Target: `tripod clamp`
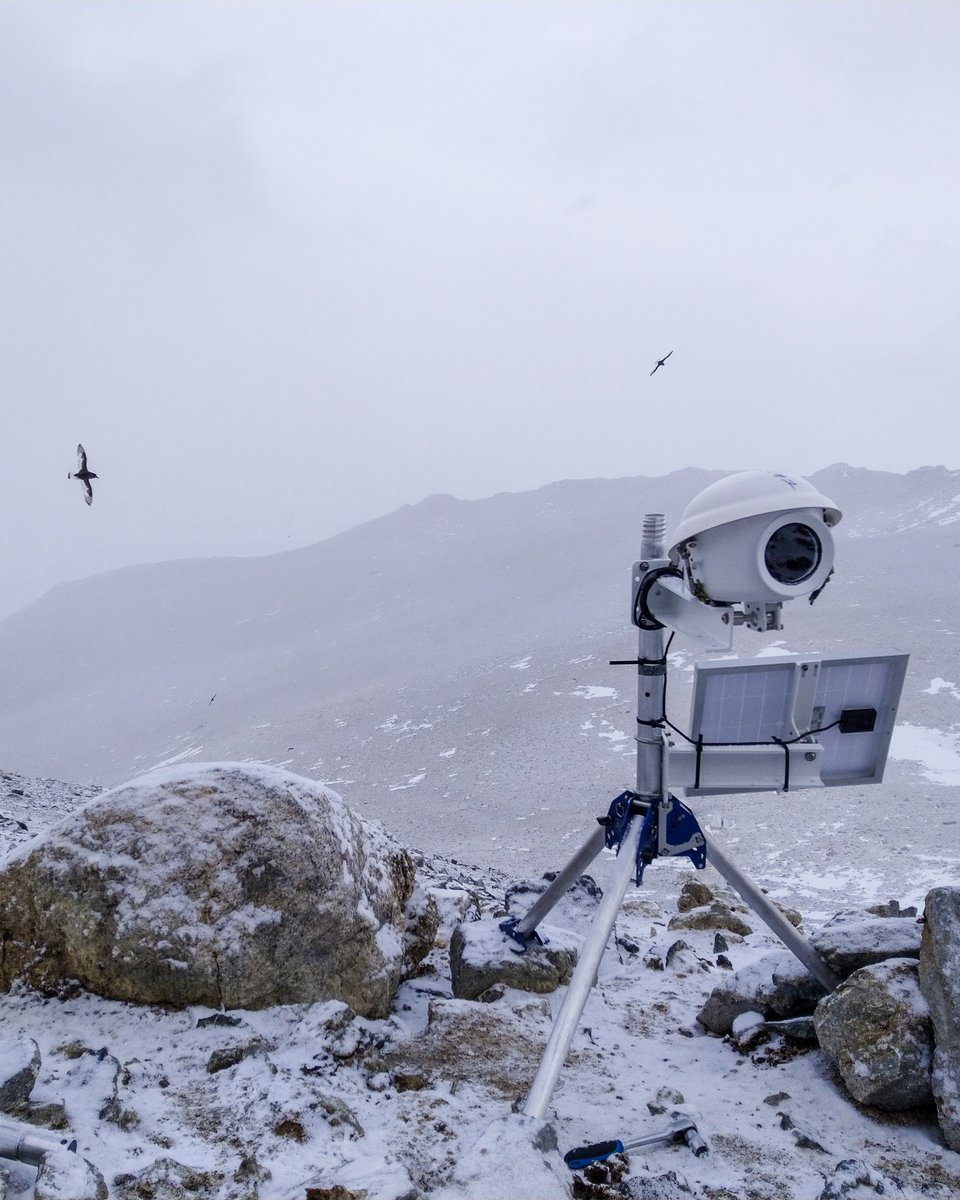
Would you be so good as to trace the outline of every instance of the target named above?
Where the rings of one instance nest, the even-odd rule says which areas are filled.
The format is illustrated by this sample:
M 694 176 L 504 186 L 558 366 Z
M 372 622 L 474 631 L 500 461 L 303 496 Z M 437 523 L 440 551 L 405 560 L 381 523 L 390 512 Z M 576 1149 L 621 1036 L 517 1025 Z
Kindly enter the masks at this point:
M 618 850 L 632 819 L 642 815 L 642 825 L 637 848 L 636 871 L 636 885 L 641 885 L 644 869 L 658 856 L 687 856 L 697 869 L 704 869 L 707 860 L 706 839 L 692 810 L 672 795 L 652 802 L 627 789 L 613 800 L 605 817 L 596 818 L 605 831 L 605 847 Z

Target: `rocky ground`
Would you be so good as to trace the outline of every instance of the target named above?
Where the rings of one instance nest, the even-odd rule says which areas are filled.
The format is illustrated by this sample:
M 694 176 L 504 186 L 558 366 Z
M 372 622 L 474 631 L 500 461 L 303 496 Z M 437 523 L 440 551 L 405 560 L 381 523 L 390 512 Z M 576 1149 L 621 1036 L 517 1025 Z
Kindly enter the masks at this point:
M 656 864 L 656 887 L 629 891 L 548 1113 L 556 1148 L 533 1151 L 514 1106 L 529 1087 L 562 996 L 496 988 L 480 1002 L 453 998 L 448 944 L 458 922 L 524 909 L 535 890 L 509 896 L 514 880 L 492 871 L 420 854 L 419 875 L 437 898 L 442 918 L 437 943 L 413 979 L 401 985 L 388 1018 L 366 1021 L 339 1002 L 226 1012 L 194 1007 L 176 1011 L 104 1000 L 72 988 L 53 998 L 19 987 L 0 998 L 0 1028 L 9 1046 L 35 1042 L 40 1062 L 27 1097 L 11 1115 L 78 1143 L 78 1153 L 98 1169 L 111 1195 L 127 1200 L 189 1196 L 199 1200 L 354 1200 L 415 1200 L 480 1194 L 461 1181 L 482 1140 L 495 1130 L 495 1153 L 486 1155 L 484 1196 L 539 1200 L 560 1196 L 700 1197 L 704 1200 L 821 1200 L 872 1195 L 951 1198 L 960 1192 L 960 1155 L 945 1149 L 933 1108 L 890 1114 L 853 1103 L 830 1062 L 815 1046 L 772 1030 L 750 1047 L 708 1033 L 696 1017 L 715 984 L 779 945 L 729 897 L 730 927 L 691 928 L 677 909 L 682 886 L 695 877 L 724 895 L 712 868 L 696 874 L 686 862 Z M 86 798 L 86 790 L 4 775 L 0 795 L 0 851 L 15 845 Z M 610 1138 L 627 1140 L 664 1127 L 674 1110 L 692 1116 L 710 1149 L 702 1158 L 672 1142 L 618 1157 L 586 1174 L 566 1172 L 560 1155 L 574 1146 Z M 559 938 L 584 935 L 597 906 L 594 890 L 580 887 L 549 918 Z M 37 1171 L 26 1163 L 2 1162 L 0 1188 L 11 1199 L 33 1193 Z M 553 1162 L 549 1173 L 529 1166 L 533 1160 Z

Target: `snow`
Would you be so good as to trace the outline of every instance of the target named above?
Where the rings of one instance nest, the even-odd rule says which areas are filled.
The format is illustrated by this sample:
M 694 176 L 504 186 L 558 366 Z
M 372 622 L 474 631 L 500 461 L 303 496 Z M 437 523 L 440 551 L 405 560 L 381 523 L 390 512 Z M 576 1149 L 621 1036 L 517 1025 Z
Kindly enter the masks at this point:
M 678 1173 L 699 1196 L 815 1200 L 837 1162 L 855 1157 L 879 1176 L 901 1180 L 906 1197 L 946 1199 L 960 1189 L 960 1156 L 945 1150 L 930 1113 L 908 1114 L 894 1122 L 851 1104 L 817 1050 L 801 1053 L 776 1040 L 747 1054 L 704 1032 L 694 1018 L 713 985 L 730 975 L 716 960 L 712 931 L 668 931 L 681 884 L 694 874 L 686 862 L 660 862 L 646 874 L 656 886 L 628 892 L 549 1109 L 547 1127 L 511 1110 L 530 1083 L 548 1026 L 538 1014 L 545 1005 L 555 1015 L 565 993 L 536 998 L 511 989 L 491 1006 L 451 1000 L 447 944 L 454 922 L 475 905 L 495 917 L 509 876 L 428 856 L 419 871 L 421 885 L 432 888 L 443 922 L 437 944 L 417 976 L 400 987 L 391 1016 L 381 1022 L 354 1018 L 336 1002 L 229 1013 L 238 1025 L 209 1023 L 210 1010 L 169 1011 L 104 1000 L 81 992 L 54 1000 L 17 986 L 0 1000 L 0 1023 L 8 1037 L 29 1036 L 39 1044 L 43 1062 L 32 1100 L 62 1101 L 81 1155 L 99 1167 L 111 1188 L 117 1175 L 136 1174 L 163 1156 L 218 1177 L 215 1194 L 225 1199 L 255 1159 L 261 1200 L 292 1200 L 314 1186 L 364 1189 L 372 1200 L 397 1200 L 412 1193 L 431 1200 L 549 1199 L 566 1196 L 570 1180 L 560 1158 L 571 1146 L 614 1137 L 629 1140 L 666 1124 L 657 1093 L 671 1088 L 672 1106 L 693 1115 L 711 1151 L 697 1159 L 682 1145 L 665 1144 L 629 1154 L 629 1178 Z M 499 1024 L 504 1036 L 490 1044 L 462 1042 L 456 1055 L 443 1058 L 428 1023 L 431 1004 L 446 1005 L 444 1021 L 470 1012 Z M 771 936 L 759 931 L 725 952 L 737 969 L 772 954 L 794 962 Z M 46 822 L 68 812 L 85 798 L 45 780 L 37 786 Z M 415 1057 L 426 1086 L 403 1091 L 393 1062 L 401 1051 Z M 34 1176 L 28 1165 L 8 1163 L 12 1194 L 25 1194 Z M 589 927 L 591 908 L 564 908 L 563 919 L 581 938 Z M 680 935 L 689 947 L 661 971 L 644 964 L 665 953 Z M 232 1048 L 245 1050 L 233 1065 L 210 1071 L 211 1056 Z M 21 844 L 18 825 L 0 823 L 0 850 Z M 120 1121 L 96 1115 L 116 1084 Z M 537 1148 L 552 1127 L 557 1149 Z M 796 1131 L 822 1144 L 824 1151 L 809 1150 Z M 849 906 L 841 877 L 835 907 Z M 697 878 L 721 886 L 710 868 Z M 34 783 L 20 780 L 26 804 Z
M 934 783 L 947 786 L 960 786 L 960 727 L 956 726 L 947 731 L 907 724 L 898 724 L 894 730 L 889 751 L 889 757 L 896 760 L 903 760 L 920 764 L 922 777 Z

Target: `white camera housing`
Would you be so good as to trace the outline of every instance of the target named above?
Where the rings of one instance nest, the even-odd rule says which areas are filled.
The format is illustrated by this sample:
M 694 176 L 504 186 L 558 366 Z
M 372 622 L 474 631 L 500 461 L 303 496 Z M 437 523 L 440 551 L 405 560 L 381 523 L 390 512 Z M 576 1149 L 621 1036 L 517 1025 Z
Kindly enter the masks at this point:
M 771 472 L 747 471 L 728 476 L 703 490 L 688 504 L 672 537 L 669 553 L 670 561 L 681 568 L 691 595 L 705 604 L 760 606 L 778 605 L 785 600 L 814 594 L 825 585 L 835 563 L 832 529 L 841 519 L 841 511 L 805 479 Z

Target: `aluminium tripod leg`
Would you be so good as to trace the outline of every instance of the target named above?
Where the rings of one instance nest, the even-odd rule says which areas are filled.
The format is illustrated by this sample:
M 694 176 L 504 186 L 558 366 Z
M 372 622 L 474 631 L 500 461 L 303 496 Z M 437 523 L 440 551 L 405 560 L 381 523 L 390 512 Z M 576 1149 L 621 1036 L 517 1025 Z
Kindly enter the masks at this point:
M 804 938 L 750 878 L 741 871 L 713 841 L 707 840 L 707 862 L 719 872 L 758 916 L 823 986 L 829 993 L 839 986 L 840 979 L 823 960 L 813 945 Z
M 521 919 L 511 928 L 511 936 L 524 941 L 532 934 L 540 922 L 555 905 L 580 875 L 585 867 L 589 865 L 605 847 L 605 830 L 599 827 L 560 872 L 555 879 Z
M 556 1019 L 542 1059 L 524 1106 L 525 1114 L 539 1119 L 543 1118 L 598 971 L 600 963 L 626 891 L 636 870 L 636 856 L 643 820 L 635 816 L 631 821 L 621 843 L 617 860 L 593 924 L 581 949 L 577 966 L 567 988 L 567 993 Z

